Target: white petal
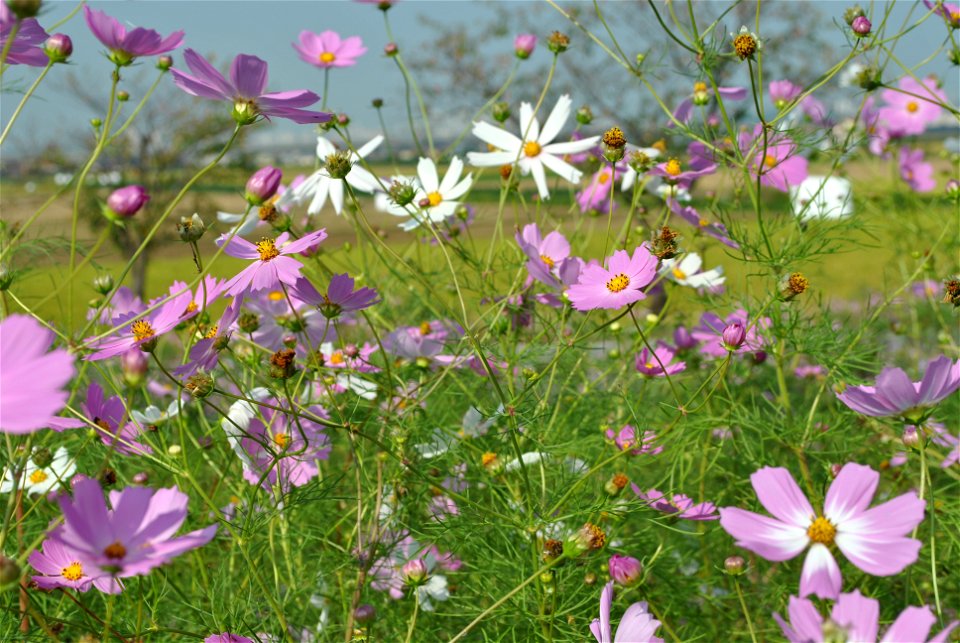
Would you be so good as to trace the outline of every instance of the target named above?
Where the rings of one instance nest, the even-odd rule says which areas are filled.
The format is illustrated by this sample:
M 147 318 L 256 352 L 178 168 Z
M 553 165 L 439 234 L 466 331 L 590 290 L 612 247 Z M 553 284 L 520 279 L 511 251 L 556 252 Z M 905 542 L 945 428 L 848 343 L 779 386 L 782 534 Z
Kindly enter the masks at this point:
M 516 155 L 522 146 L 522 141 L 518 138 L 505 130 L 494 126 L 486 122 L 475 122 L 472 131 L 473 135 L 503 151 L 512 151 Z
M 417 168 L 417 173 L 421 184 L 427 193 L 438 191 L 439 183 L 436 166 L 432 160 L 428 158 L 420 158 Z
M 541 160 L 544 155 L 542 154 L 534 159 L 530 159 L 528 164 L 529 170 L 533 177 L 538 189 L 541 199 L 549 199 L 549 195 L 544 168 Z
M 571 165 L 567 163 L 559 158 L 543 152 L 538 157 L 544 165 L 567 181 L 575 184 L 579 183 L 582 177 L 582 173 Z
M 522 102 L 520 112 L 520 134 L 523 141 L 537 141 L 539 137 L 539 125 L 537 120 L 534 116 L 533 108 L 530 103 Z
M 322 136 L 318 136 L 316 152 L 319 159 L 324 160 L 327 156 L 336 152 L 336 148 L 332 142 Z
M 554 140 L 568 119 L 571 109 L 572 101 L 569 95 L 561 95 L 546 121 L 538 139 L 541 145 L 545 145 Z
M 440 192 L 444 199 L 451 198 L 456 198 L 447 195 L 448 191 L 457 183 L 463 170 L 463 162 L 457 157 L 453 157 L 451 160 L 444 178 L 440 184 L 437 191 Z
M 518 152 L 514 151 L 499 151 L 486 153 L 469 152 L 467 155 L 468 162 L 472 165 L 478 167 L 497 167 L 514 163 L 518 157 Z
M 596 136 L 574 141 L 552 143 L 543 147 L 542 151 L 558 155 L 571 154 L 583 152 L 589 150 L 595 146 L 600 137 Z
M 470 188 L 472 184 L 472 175 L 468 175 L 467 177 L 451 188 L 442 192 L 443 198 L 446 200 L 456 200 L 463 196 Z
M 342 213 L 344 197 L 344 188 L 342 180 L 331 181 L 329 188 L 329 195 L 331 203 L 337 215 Z
M 384 135 L 378 135 L 359 148 L 357 150 L 356 155 L 362 158 L 364 158 L 384 141 Z

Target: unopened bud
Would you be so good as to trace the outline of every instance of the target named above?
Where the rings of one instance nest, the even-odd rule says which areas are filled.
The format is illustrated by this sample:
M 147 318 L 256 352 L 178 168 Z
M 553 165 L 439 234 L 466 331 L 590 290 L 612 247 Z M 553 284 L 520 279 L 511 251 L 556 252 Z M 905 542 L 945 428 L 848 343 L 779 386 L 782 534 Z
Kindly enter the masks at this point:
M 132 478 L 132 483 L 139 485 L 146 485 L 149 481 L 149 474 L 146 472 L 137 472 Z
M 914 449 L 918 448 L 921 444 L 921 437 L 916 426 L 909 425 L 904 428 L 901 439 L 903 443 L 907 448 Z
M 745 566 L 745 560 L 740 556 L 730 556 L 724 560 L 724 568 L 726 573 L 733 576 L 739 575 L 743 573 Z
M 50 36 L 44 43 L 44 51 L 52 62 L 57 63 L 62 63 L 66 62 L 73 52 L 73 46 L 71 38 L 67 34 L 57 33 Z
M 557 54 L 561 53 L 567 50 L 570 44 L 570 37 L 560 31 L 554 31 L 547 39 L 547 45 L 549 50 L 554 53 Z
M 393 42 L 385 44 L 384 51 L 385 55 L 390 56 L 390 57 L 395 56 L 399 53 L 399 49 L 397 44 Z
M 576 121 L 582 125 L 588 125 L 592 122 L 594 117 L 591 108 L 587 105 L 583 105 L 576 111 L 575 115 Z
M 214 379 L 209 375 L 205 373 L 198 373 L 188 378 L 183 387 L 195 398 L 201 399 L 210 395 L 214 389 Z
M 182 217 L 176 227 L 180 239 L 185 242 L 194 242 L 200 239 L 205 234 L 205 225 L 196 212 L 190 218 Z
M 722 333 L 722 341 L 725 348 L 729 351 L 733 352 L 740 348 L 745 343 L 746 334 L 744 326 L 739 322 L 733 322 L 725 327 Z
M 0 587 L 12 584 L 19 580 L 21 573 L 21 569 L 15 560 L 2 555 L 0 555 Z
M 643 567 L 640 561 L 632 557 L 615 554 L 608 560 L 608 569 L 611 577 L 614 581 L 622 586 L 627 587 L 633 586 L 639 582 L 643 571 Z
M 101 295 L 105 295 L 112 291 L 114 287 L 114 281 L 112 276 L 108 273 L 101 273 L 94 277 L 93 284 L 94 289 Z
M 429 572 L 426 564 L 423 559 L 413 559 L 404 564 L 401 571 L 404 581 L 407 585 L 416 586 L 421 584 L 426 581 Z
M 282 170 L 271 166 L 265 166 L 253 174 L 248 180 L 245 187 L 245 199 L 253 206 L 257 206 L 261 205 L 273 197 L 276 193 L 279 187 L 282 177 Z
M 13 271 L 7 263 L 0 263 L 0 291 L 5 291 L 12 285 L 15 275 L 15 271 Z
M 358 623 L 366 623 L 372 621 L 376 615 L 376 611 L 373 605 L 364 603 L 357 606 L 357 607 L 354 611 L 354 620 Z
M 946 195 L 950 198 L 956 201 L 960 201 L 960 182 L 956 179 L 951 179 L 946 182 L 945 189 Z
M 844 11 L 844 20 L 848 26 L 852 26 L 855 20 L 860 17 L 864 17 L 865 13 L 863 9 L 859 5 L 855 5 L 848 8 Z
M 859 16 L 853 20 L 851 27 L 854 33 L 859 37 L 865 37 L 869 35 L 872 28 L 872 24 L 869 19 L 864 16 Z
M 156 64 L 157 69 L 162 71 L 166 71 L 173 67 L 173 58 L 168 55 L 163 55 L 158 58 Z
M 337 122 L 340 126 L 345 127 L 349 125 L 350 119 L 348 115 L 344 113 L 337 114 Z
M 511 115 L 511 109 L 509 103 L 505 102 L 495 102 L 491 110 L 494 120 L 500 123 L 503 123 L 509 119 Z
M 32 455 L 31 459 L 36 466 L 40 468 L 46 468 L 53 462 L 53 456 L 49 449 L 41 447 L 35 450 Z
M 372 106 L 376 109 L 378 109 L 382 108 L 384 104 L 384 100 L 381 98 L 374 98 L 371 102 Z
M 126 102 L 129 100 L 130 96 L 128 92 L 124 90 L 119 90 L 116 95 L 117 100 L 120 102 Z

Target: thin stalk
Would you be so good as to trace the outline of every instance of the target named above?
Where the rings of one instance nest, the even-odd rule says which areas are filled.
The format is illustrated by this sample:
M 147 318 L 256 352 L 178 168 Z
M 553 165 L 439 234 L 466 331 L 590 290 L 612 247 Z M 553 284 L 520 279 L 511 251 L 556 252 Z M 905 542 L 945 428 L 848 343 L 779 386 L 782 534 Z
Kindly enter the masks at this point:
M 54 64 L 52 59 L 46 66 L 24 95 L 15 111 L 11 117 L 7 125 L 0 136 L 0 146 L 5 141 L 11 130 L 14 123 L 17 119 L 25 105 Z

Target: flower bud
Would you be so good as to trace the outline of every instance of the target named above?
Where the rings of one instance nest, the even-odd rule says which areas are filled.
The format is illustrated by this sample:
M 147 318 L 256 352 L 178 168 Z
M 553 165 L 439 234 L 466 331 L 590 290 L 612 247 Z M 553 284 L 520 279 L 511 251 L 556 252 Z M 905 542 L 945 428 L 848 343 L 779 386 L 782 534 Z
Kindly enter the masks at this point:
M 114 287 L 114 281 L 112 276 L 108 273 L 101 273 L 94 277 L 93 282 L 93 286 L 96 291 L 97 292 L 102 295 L 107 295 Z
M 583 105 L 576 111 L 575 116 L 578 123 L 582 125 L 588 125 L 592 122 L 594 117 L 591 108 L 587 105 Z
M 259 316 L 254 313 L 246 312 L 242 312 L 239 317 L 237 323 L 241 331 L 247 334 L 251 334 L 257 331 L 260 327 Z
M 851 27 L 854 33 L 859 37 L 864 37 L 870 34 L 872 28 L 872 24 L 869 19 L 864 16 L 859 16 L 852 21 Z
M 791 274 L 783 280 L 781 287 L 781 297 L 783 301 L 790 301 L 807 290 L 809 286 L 809 281 L 802 273 L 796 272 Z
M 185 242 L 194 242 L 200 239 L 205 234 L 205 225 L 196 212 L 190 218 L 182 217 L 176 227 L 180 239 Z
M 349 125 L 350 119 L 348 115 L 344 113 L 339 113 L 336 118 L 338 125 L 345 127 Z
M 128 92 L 124 90 L 119 90 L 116 95 L 117 100 L 120 102 L 127 102 L 130 96 Z
M 271 166 L 265 166 L 253 174 L 247 181 L 245 191 L 245 198 L 251 205 L 256 206 L 261 205 L 275 195 L 282 179 L 282 170 Z
M 944 282 L 945 290 L 945 295 L 942 301 L 944 303 L 949 303 L 956 307 L 960 307 L 960 280 L 956 279 L 952 279 Z
M 568 537 L 564 545 L 564 553 L 570 557 L 576 557 L 583 553 L 588 551 L 602 548 L 605 543 L 606 536 L 602 529 L 591 523 L 585 523 L 583 527 L 573 534 Z
M 31 459 L 36 466 L 40 468 L 46 468 L 53 462 L 53 456 L 49 449 L 41 447 L 35 450 L 32 455 Z
M 524 60 L 530 57 L 535 48 L 537 41 L 537 37 L 532 34 L 520 34 L 516 36 L 514 43 L 515 53 L 518 59 Z
M 115 470 L 109 467 L 105 467 L 98 473 L 97 480 L 105 487 L 109 487 L 115 485 L 117 481 L 117 474 Z
M 130 185 L 123 188 L 118 189 L 111 193 L 106 202 L 106 209 L 105 214 L 110 218 L 114 220 L 131 218 L 145 206 L 150 198 L 143 186 L 139 185 Z
M 372 106 L 376 109 L 378 109 L 382 108 L 384 104 L 384 100 L 381 98 L 374 98 L 371 102 Z
M 646 56 L 644 53 L 637 53 L 635 59 L 637 66 L 639 66 L 643 64 L 645 60 Z
M 729 351 L 733 352 L 740 348 L 744 343 L 746 335 L 744 326 L 738 322 L 733 322 L 725 327 L 722 333 L 722 341 L 725 348 Z
M 946 194 L 950 198 L 954 200 L 960 200 L 960 182 L 956 179 L 951 179 L 947 181 L 945 188 Z
M 6 3 L 12 13 L 20 20 L 37 17 L 41 6 L 41 0 L 6 0 Z
M 163 55 L 157 58 L 156 68 L 162 71 L 166 71 L 173 67 L 173 58 L 168 55 Z
M 844 20 L 851 28 L 855 20 L 860 17 L 864 17 L 865 13 L 863 9 L 858 5 L 854 5 L 854 6 L 847 8 L 844 13 Z
M 44 51 L 53 63 L 65 63 L 72 54 L 73 50 L 73 45 L 72 40 L 68 35 L 61 33 L 57 33 L 50 36 L 44 43 Z
M 726 573 L 733 576 L 739 575 L 743 573 L 745 566 L 745 560 L 740 556 L 731 556 L 725 559 L 724 564 L 724 568 Z
M 874 67 L 866 67 L 857 74 L 857 85 L 862 89 L 869 91 L 875 90 L 882 85 L 881 75 L 881 71 Z
M 357 606 L 354 611 L 354 620 L 358 623 L 366 623 L 372 621 L 376 615 L 376 611 L 373 605 L 364 603 Z
M 617 127 L 612 127 L 603 134 L 601 141 L 601 150 L 605 159 L 611 163 L 616 163 L 623 159 L 626 147 L 626 139 L 621 129 Z
M 15 275 L 15 271 L 13 271 L 7 263 L 0 263 L 0 291 L 5 291 L 12 285 Z
M 839 463 L 832 463 L 829 468 L 829 473 L 831 478 L 834 479 L 838 476 L 843 467 L 843 465 Z
M 353 166 L 351 159 L 351 155 L 349 151 L 343 150 L 334 152 L 326 157 L 325 168 L 329 176 L 334 179 L 344 179 L 349 173 Z
M 583 583 L 588 586 L 592 586 L 596 583 L 597 579 L 597 575 L 593 572 L 587 572 L 584 576 Z
M 570 42 L 570 37 L 560 31 L 554 31 L 547 39 L 547 46 L 550 51 L 556 54 L 562 53 L 568 49 Z
M 395 56 L 399 53 L 399 49 L 397 43 L 392 42 L 385 44 L 384 51 L 385 55 L 391 57 Z
M 120 359 L 123 376 L 128 385 L 135 387 L 141 384 L 148 370 L 149 364 L 149 360 L 143 352 L 135 349 L 131 349 L 122 353 Z
M 901 439 L 906 448 L 915 449 L 921 446 L 921 437 L 916 426 L 909 425 L 904 428 Z
M 149 481 L 149 474 L 146 472 L 137 472 L 132 478 L 132 483 L 139 485 L 146 485 Z
M 215 383 L 213 378 L 209 375 L 203 372 L 191 375 L 184 384 L 184 388 L 195 398 L 200 399 L 207 397 L 213 392 Z
M 416 195 L 416 188 L 409 182 L 394 181 L 388 189 L 389 200 L 399 207 L 403 207 L 411 203 Z
M 639 582 L 643 571 L 642 565 L 638 559 L 632 557 L 615 554 L 608 560 L 608 567 L 611 578 L 617 583 L 625 587 L 633 586 Z
M 5 557 L 7 556 L 0 555 L 0 587 L 6 586 L 16 582 L 19 580 L 21 573 L 21 569 L 15 560 Z
M 426 581 L 428 574 L 428 570 L 424 559 L 414 559 L 405 563 L 402 568 L 402 574 L 404 581 L 407 585 L 416 586 L 421 584 Z
M 269 373 L 272 378 L 279 379 L 290 379 L 297 371 L 295 363 L 295 351 L 289 348 L 278 351 L 271 356 Z
M 954 66 L 960 65 L 960 48 L 954 46 L 948 53 L 948 59 Z
M 510 118 L 511 114 L 510 104 L 506 102 L 496 102 L 492 107 L 492 117 L 499 123 L 503 123 Z
M 605 492 L 612 497 L 618 496 L 629 481 L 628 477 L 622 473 L 616 473 L 605 485 Z

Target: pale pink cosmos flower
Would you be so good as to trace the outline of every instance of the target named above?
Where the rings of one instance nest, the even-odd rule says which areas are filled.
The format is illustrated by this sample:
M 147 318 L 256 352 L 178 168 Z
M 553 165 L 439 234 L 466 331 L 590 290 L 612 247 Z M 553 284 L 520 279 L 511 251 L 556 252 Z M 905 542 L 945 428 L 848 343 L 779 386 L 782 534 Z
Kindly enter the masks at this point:
M 890 576 L 898 573 L 917 560 L 921 542 L 907 536 L 924 518 L 925 503 L 912 491 L 869 509 L 881 476 L 869 467 L 848 462 L 840 471 L 827 492 L 822 513 L 816 513 L 786 468 L 765 467 L 752 474 L 751 481 L 760 502 L 773 518 L 734 507 L 720 508 L 721 526 L 736 539 L 737 544 L 772 562 L 790 560 L 808 549 L 800 580 L 800 596 L 814 594 L 821 598 L 837 598 L 843 584 L 840 569 L 830 549 L 833 544 L 859 569 L 874 576 Z
M 799 186 L 808 175 L 808 160 L 798 154 L 797 145 L 789 138 L 781 134 L 768 134 L 765 148 L 762 133 L 762 125 L 757 125 L 751 134 L 742 133 L 740 137 L 740 147 L 744 155 L 754 154 L 749 166 L 750 172 L 755 177 L 760 176 L 760 184 L 788 193 L 790 186 Z
M 83 359 L 94 361 L 105 359 L 118 355 L 134 348 L 150 350 L 160 336 L 172 330 L 184 320 L 184 315 L 194 314 L 188 309 L 193 301 L 193 296 L 189 288 L 181 282 L 179 286 L 172 288 L 165 303 L 151 302 L 150 306 L 158 305 L 154 310 L 144 315 L 133 312 L 116 317 L 111 321 L 118 328 L 103 338 L 89 338 L 84 341 L 97 351 Z
M 836 394 L 839 400 L 853 410 L 864 415 L 875 417 L 901 416 L 917 420 L 923 418 L 931 408 L 960 388 L 960 359 L 955 362 L 942 355 L 928 363 L 925 373 L 921 381 L 913 383 L 902 369 L 891 367 L 885 367 L 877 377 L 875 386 L 847 386 L 843 391 Z
M 54 341 L 54 334 L 32 318 L 18 314 L 9 316 L 0 323 L 0 433 L 24 434 L 48 427 L 59 429 L 83 427 L 81 421 L 56 416 L 66 403 L 70 395 L 63 389 L 75 374 L 74 359 L 65 349 L 50 350 Z
M 45 67 L 50 60 L 44 50 L 43 46 L 49 36 L 35 18 L 27 18 L 19 21 L 9 8 L 6 2 L 1 2 L 0 7 L 0 50 L 7 48 L 7 56 L 4 63 L 12 65 L 19 64 L 37 67 Z M 15 22 L 20 22 L 12 43 L 7 43 Z
M 86 399 L 81 405 L 81 409 L 90 422 L 97 427 L 98 435 L 103 443 L 120 454 L 133 456 L 153 453 L 151 447 L 141 442 L 137 439 L 140 433 L 139 427 L 134 422 L 127 422 L 127 409 L 119 396 L 113 396 L 105 398 L 103 388 L 96 382 L 92 382 L 88 388 Z
M 138 27 L 129 31 L 117 20 L 100 11 L 84 6 L 84 15 L 86 23 L 95 37 L 110 50 L 110 59 L 118 65 L 129 65 L 137 57 L 158 55 L 166 53 L 179 47 L 183 40 L 184 31 L 177 31 L 164 38 L 155 30 Z
M 297 417 L 263 406 L 258 409 L 258 414 L 250 419 L 248 426 L 242 427 L 244 434 L 240 446 L 245 455 L 241 457 L 244 465 L 244 478 L 251 484 L 259 484 L 268 492 L 276 484 L 283 493 L 287 493 L 294 487 L 302 486 L 317 476 L 319 472 L 319 461 L 327 459 L 331 450 L 329 439 L 322 424 L 304 417 Z M 325 419 L 329 417 L 325 409 L 317 404 L 304 409 L 313 417 Z M 276 407 L 281 403 L 271 398 L 268 403 Z
M 638 432 L 632 425 L 626 424 L 618 432 L 608 428 L 605 433 L 608 440 L 612 440 L 616 447 L 621 451 L 630 450 L 632 455 L 637 455 L 644 454 L 655 455 L 660 453 L 664 450 L 662 446 L 655 446 L 657 435 L 652 431 L 644 431 Z
M 367 50 L 359 36 L 343 38 L 337 33 L 328 29 L 318 34 L 304 29 L 299 35 L 299 42 L 293 43 L 293 47 L 298 53 L 301 60 L 319 68 L 348 67 L 355 65 L 358 57 L 364 54 Z
M 380 302 L 377 291 L 368 287 L 355 288 L 355 280 L 346 273 L 332 275 L 326 293 L 319 293 L 308 280 L 301 278 L 292 290 L 298 299 L 308 304 L 317 306 L 324 317 L 331 319 L 339 317 L 342 313 L 355 311 L 364 309 Z
M 589 184 L 582 190 L 577 193 L 576 200 L 581 212 L 586 213 L 590 211 L 596 211 L 604 214 L 608 213 L 617 207 L 617 202 L 610 199 L 610 192 L 616 180 L 616 173 L 615 168 L 609 165 L 605 165 L 593 175 Z
M 38 549 L 31 553 L 28 560 L 30 564 L 38 573 L 31 578 L 41 589 L 52 590 L 59 588 L 67 588 L 82 592 L 88 591 L 92 585 L 104 593 L 116 594 L 122 592 L 122 586 L 118 580 L 99 570 L 91 570 L 89 566 L 85 568 L 78 553 L 56 540 L 46 539 L 42 546 L 42 551 Z
M 577 284 L 570 286 L 566 293 L 575 309 L 583 311 L 598 309 L 618 309 L 646 298 L 646 294 L 641 290 L 652 282 L 657 273 L 658 258 L 650 252 L 649 248 L 645 244 L 636 248 L 632 255 L 623 250 L 615 251 L 613 255 L 607 259 L 607 268 L 595 263 L 588 264 L 581 270 Z
M 686 363 L 682 361 L 677 362 L 673 361 L 676 356 L 676 350 L 661 341 L 652 352 L 645 346 L 636 358 L 635 367 L 638 372 L 649 377 L 661 377 L 673 375 L 686 369 Z
M 935 78 L 926 78 L 922 83 L 907 75 L 898 82 L 898 89 L 885 89 L 881 95 L 886 104 L 878 110 L 878 118 L 885 122 L 894 137 L 917 135 L 922 134 L 928 126 L 937 120 L 944 109 L 937 103 L 948 103 L 945 92 L 937 87 Z
M 792 643 L 806 643 L 812 641 L 834 640 L 838 629 L 842 632 L 843 640 L 867 643 L 874 643 L 878 641 L 880 608 L 877 600 L 863 596 L 858 590 L 841 594 L 832 609 L 829 619 L 825 619 L 809 599 L 790 596 L 788 609 L 789 623 L 775 613 L 774 618 L 780 626 L 784 636 Z M 879 640 L 882 643 L 923 643 L 927 641 L 945 643 L 953 629 L 959 624 L 955 619 L 937 635 L 927 639 L 936 618 L 928 606 L 918 607 L 911 606 L 903 610 Z
M 663 639 L 655 635 L 656 631 L 662 624 L 648 612 L 648 605 L 645 601 L 634 603 L 626 609 L 614 634 L 612 632 L 610 613 L 614 595 L 614 581 L 609 581 L 601 591 L 599 618 L 592 621 L 590 625 L 591 632 L 599 643 L 663 643 Z
M 634 493 L 649 506 L 663 513 L 673 515 L 681 519 L 701 521 L 718 519 L 717 508 L 713 503 L 707 502 L 696 504 L 688 497 L 682 494 L 674 494 L 670 496 L 656 489 L 651 489 L 645 493 L 636 484 L 630 483 Z
M 226 243 L 224 252 L 232 257 L 256 260 L 224 284 L 223 291 L 232 296 L 241 296 L 251 292 L 277 288 L 284 284 L 293 287 L 301 276 L 302 263 L 290 256 L 312 250 L 328 236 L 324 228 L 314 232 L 306 234 L 299 239 L 290 242 L 288 233 L 283 233 L 275 239 L 265 237 L 255 244 L 236 236 L 229 238 L 226 234 L 217 239 L 218 247 Z
M 213 538 L 217 530 L 216 524 L 178 537 L 172 537 L 186 519 L 188 497 L 176 488 L 153 489 L 144 487 L 131 487 L 109 493 L 110 507 L 105 501 L 100 483 L 93 479 L 85 479 L 73 485 L 73 498 L 63 494 L 58 499 L 65 521 L 50 533 L 50 538 L 75 552 L 81 564 L 92 575 L 108 574 L 118 577 L 145 575 L 152 569 L 168 562 L 178 555 L 206 544 Z
M 920 149 L 912 150 L 906 147 L 899 148 L 898 161 L 900 176 L 914 192 L 923 193 L 933 191 L 936 187 L 936 180 L 934 176 L 934 169 L 932 165 L 924 161 L 924 152 Z
M 528 258 L 526 265 L 530 277 L 549 286 L 555 286 L 559 283 L 569 283 L 571 273 L 579 274 L 579 263 L 570 260 L 570 245 L 566 238 L 558 231 L 552 231 L 544 236 L 536 223 L 527 225 L 515 235 L 515 239 L 521 249 Z

